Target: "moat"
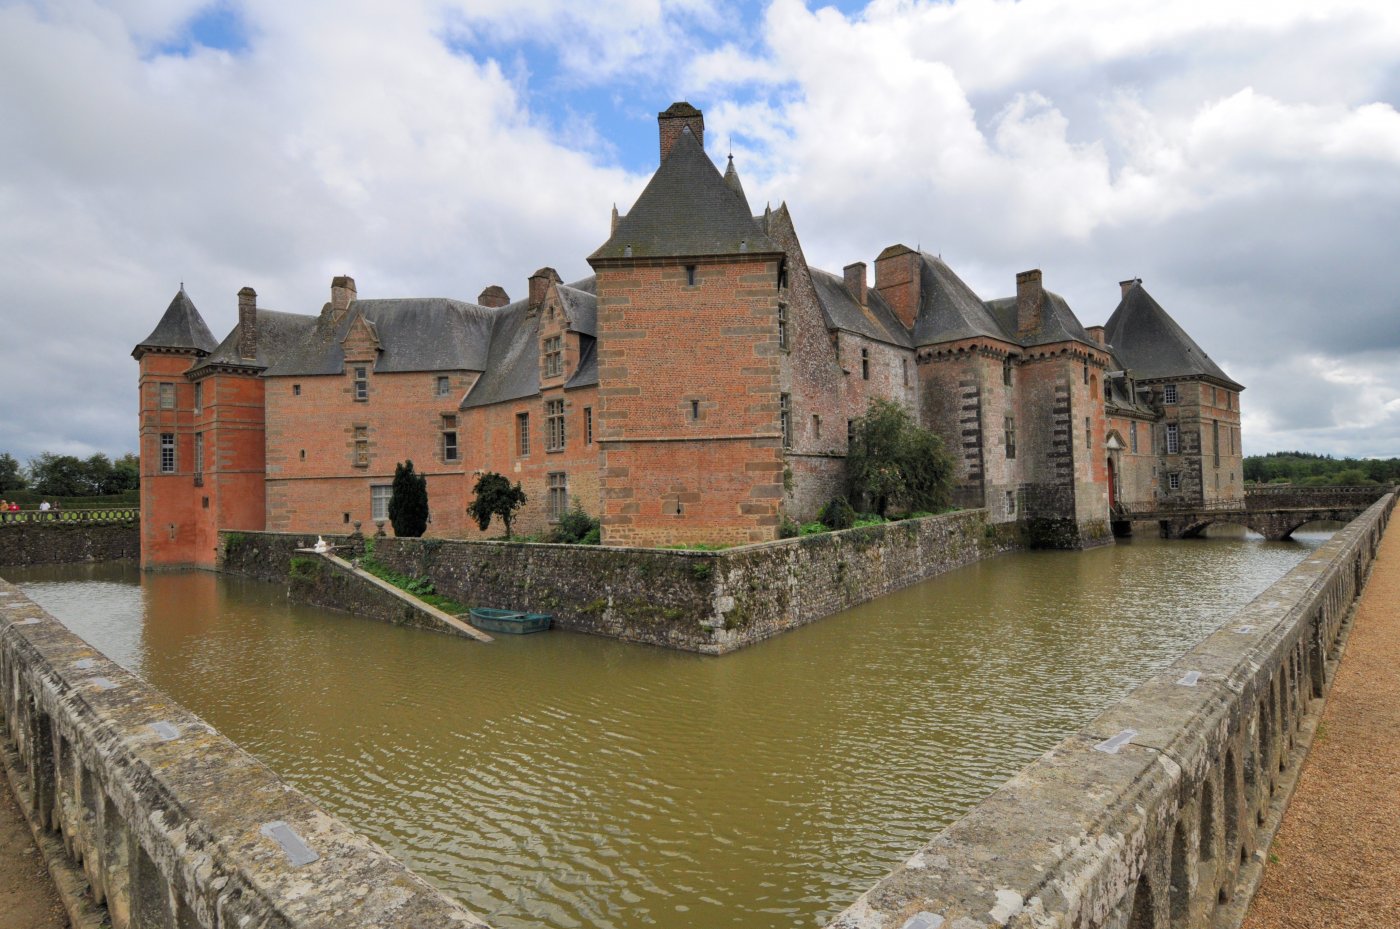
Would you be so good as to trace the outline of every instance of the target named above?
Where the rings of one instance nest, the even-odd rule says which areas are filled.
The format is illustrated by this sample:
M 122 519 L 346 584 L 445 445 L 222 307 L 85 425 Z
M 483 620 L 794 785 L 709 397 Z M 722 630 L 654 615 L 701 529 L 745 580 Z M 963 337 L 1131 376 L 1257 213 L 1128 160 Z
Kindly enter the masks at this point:
M 4 570 L 4 575 L 88 641 L 198 714 L 300 788 L 501 929 L 531 926 L 818 926 L 1005 779 L 1189 647 L 1300 560 L 1325 537 L 1306 534 L 1290 544 L 1228 538 L 1169 543 L 1146 539 L 1090 551 L 1007 555 L 958 570 L 719 660 L 559 632 L 483 645 L 288 604 L 281 588 L 207 573 L 142 575 L 131 565 Z

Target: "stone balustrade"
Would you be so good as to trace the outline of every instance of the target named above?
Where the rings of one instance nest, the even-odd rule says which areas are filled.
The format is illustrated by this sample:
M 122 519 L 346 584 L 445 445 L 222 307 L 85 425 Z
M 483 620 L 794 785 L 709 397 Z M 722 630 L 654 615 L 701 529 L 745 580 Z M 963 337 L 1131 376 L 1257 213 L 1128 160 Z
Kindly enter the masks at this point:
M 107 659 L 8 584 L 0 581 L 0 696 L 7 767 L 23 809 L 39 830 L 59 836 L 75 867 L 80 867 L 113 929 L 298 929 L 302 927 L 438 929 L 486 929 L 481 921 L 408 870 L 371 841 L 346 827 L 197 717 Z
M 1235 925 L 1256 885 L 1265 848 L 1289 795 L 1341 648 L 1343 630 L 1395 503 L 1389 493 L 1191 651 L 1051 751 L 929 842 L 830 923 L 831 929 L 980 929 L 984 927 L 1115 929 L 1191 929 Z
M 11 512 L 0 512 L 0 527 L 41 524 L 95 524 L 134 523 L 139 521 L 140 512 L 138 507 L 111 507 L 107 508 L 61 510 L 50 510 L 28 509 Z

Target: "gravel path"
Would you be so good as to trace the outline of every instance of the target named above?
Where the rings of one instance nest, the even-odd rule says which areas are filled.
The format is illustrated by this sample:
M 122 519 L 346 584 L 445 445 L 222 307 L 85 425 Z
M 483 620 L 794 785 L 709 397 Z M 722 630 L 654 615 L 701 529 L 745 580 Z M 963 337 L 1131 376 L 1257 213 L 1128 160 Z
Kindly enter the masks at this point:
M 1317 734 L 1278 834 L 1270 848 L 1268 866 L 1242 929 L 1377 929 L 1400 926 L 1400 528 L 1385 534 L 1371 575 L 1358 607 L 1348 645 L 1329 695 Z
M 58 897 L 43 859 L 34 843 L 29 827 L 22 817 L 4 773 L 0 769 L 0 929 L 64 929 L 69 926 L 68 916 Z

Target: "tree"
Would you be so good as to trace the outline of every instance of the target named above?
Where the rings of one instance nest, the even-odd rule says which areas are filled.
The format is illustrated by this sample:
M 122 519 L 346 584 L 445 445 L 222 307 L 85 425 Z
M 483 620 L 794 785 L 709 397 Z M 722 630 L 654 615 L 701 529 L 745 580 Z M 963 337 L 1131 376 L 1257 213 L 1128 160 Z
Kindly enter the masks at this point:
M 938 436 L 918 426 L 903 405 L 877 398 L 872 402 L 864 415 L 853 424 L 852 437 L 846 460 L 848 493 L 854 503 L 866 497 L 883 518 L 892 505 L 901 506 L 907 511 L 937 511 L 947 506 L 951 493 L 953 465 Z
M 527 498 L 518 482 L 512 485 L 506 477 L 494 472 L 485 472 L 478 479 L 473 489 L 475 498 L 468 508 L 468 514 L 475 520 L 482 531 L 487 529 L 493 517 L 499 517 L 505 527 L 507 540 L 511 538 L 512 523 L 516 513 L 526 502 Z
M 32 489 L 42 496 L 82 496 L 88 494 L 87 469 L 82 461 L 72 455 L 56 455 L 45 451 L 29 462 L 29 472 Z
M 11 492 L 17 490 L 22 490 L 26 487 L 27 481 L 20 467 L 18 460 L 8 453 L 2 453 L 0 457 L 0 494 Z
M 114 488 L 111 493 L 121 493 L 138 490 L 140 485 L 140 475 L 139 456 L 133 453 L 127 453 L 116 459 L 113 465 L 113 478 Z
M 421 537 L 426 530 L 429 517 L 429 510 L 426 477 L 415 472 L 412 460 L 396 465 L 388 508 L 388 514 L 396 537 Z

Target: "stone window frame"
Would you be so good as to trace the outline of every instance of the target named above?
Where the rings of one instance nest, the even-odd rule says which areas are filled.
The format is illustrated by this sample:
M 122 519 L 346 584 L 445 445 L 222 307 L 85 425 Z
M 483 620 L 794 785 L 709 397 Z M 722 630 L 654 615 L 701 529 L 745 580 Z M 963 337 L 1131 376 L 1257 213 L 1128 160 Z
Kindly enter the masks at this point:
M 592 445 L 594 441 L 593 428 L 593 413 L 591 405 L 583 407 L 583 419 L 584 427 L 583 432 L 586 445 Z
M 176 393 L 176 385 L 172 382 L 158 382 L 158 405 L 160 410 L 174 410 L 177 408 Z
M 370 428 L 366 425 L 352 425 L 352 467 L 359 468 L 369 468 L 369 440 L 368 433 Z
M 697 265 L 693 264 L 689 264 L 684 266 L 686 278 L 686 286 L 690 287 L 694 287 L 698 285 Z
M 568 511 L 569 499 L 568 492 L 567 473 L 563 471 L 547 472 L 546 485 L 546 495 L 547 517 L 549 522 L 558 523 Z
M 202 412 L 203 406 L 203 381 L 196 381 L 193 385 L 193 407 L 196 412 Z
M 1012 359 L 1009 355 L 1003 358 L 1002 365 L 1002 379 L 1004 387 L 1013 387 L 1013 363 Z
M 1176 384 L 1163 384 L 1163 403 L 1167 405 L 1177 405 L 1180 401 L 1178 387 Z
M 440 397 L 447 397 L 451 392 L 451 380 L 449 375 L 437 375 L 435 383 L 435 396 Z
M 820 414 L 813 413 L 811 418 L 814 438 L 819 439 L 821 438 L 821 432 L 822 418 Z
M 787 393 L 780 393 L 780 429 L 782 437 L 782 448 L 791 449 L 793 444 L 792 411 L 791 396 Z
M 352 378 L 353 399 L 357 402 L 365 402 L 369 399 L 368 382 L 368 365 L 353 365 L 351 370 Z
M 388 521 L 388 511 L 389 503 L 392 497 L 392 484 L 370 484 L 370 493 L 371 522 L 382 523 Z
M 1013 460 L 1016 458 L 1016 441 L 1015 416 L 1004 416 L 1004 433 L 1005 455 L 1006 459 Z
M 456 414 L 441 414 L 440 424 L 441 436 L 441 451 L 444 462 L 460 462 L 462 459 L 460 446 L 458 442 L 458 418 Z
M 565 402 L 563 398 L 546 400 L 544 404 L 544 411 L 546 430 L 546 452 L 555 453 L 565 451 L 566 441 Z
M 1166 423 L 1164 426 L 1164 446 L 1165 454 L 1172 455 L 1180 454 L 1180 432 L 1178 423 Z
M 870 380 L 870 352 L 868 347 L 861 347 L 860 352 L 862 380 Z
M 547 336 L 543 341 L 544 377 L 559 377 L 563 375 L 563 344 L 562 335 Z
M 302 385 L 299 383 L 294 383 L 292 386 L 292 392 L 293 396 L 300 396 L 302 391 Z
M 1181 488 L 1181 473 L 1177 471 L 1167 473 L 1168 489 L 1174 491 L 1179 491 Z
M 778 344 L 780 349 L 784 351 L 790 351 L 788 303 L 780 299 L 777 305 Z
M 909 387 L 908 360 L 907 358 L 900 358 L 901 370 L 901 378 L 902 386 Z
M 171 432 L 159 434 L 159 473 L 166 474 L 176 473 L 177 460 L 176 455 L 176 442 L 175 433 Z
M 194 432 L 194 444 L 193 448 L 194 460 L 194 468 L 195 480 L 197 484 L 202 484 L 202 476 L 204 469 L 204 434 L 202 431 Z
M 1134 420 L 1130 425 L 1130 449 L 1132 454 L 1139 454 L 1138 422 Z
M 530 437 L 529 412 L 521 412 L 516 414 L 516 449 L 517 457 L 528 457 L 530 453 Z
M 1091 417 L 1085 415 L 1084 421 L 1086 449 L 1092 449 L 1092 426 Z

